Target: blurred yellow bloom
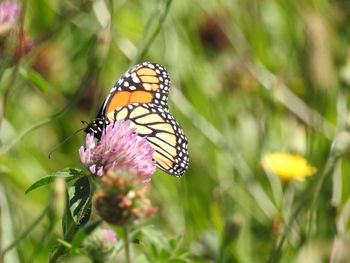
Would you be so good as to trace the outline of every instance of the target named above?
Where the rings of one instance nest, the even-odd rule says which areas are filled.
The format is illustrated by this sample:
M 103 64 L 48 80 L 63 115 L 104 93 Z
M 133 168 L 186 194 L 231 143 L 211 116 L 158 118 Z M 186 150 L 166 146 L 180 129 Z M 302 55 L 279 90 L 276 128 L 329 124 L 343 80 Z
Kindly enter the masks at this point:
M 303 181 L 306 176 L 310 176 L 314 174 L 317 170 L 316 168 L 309 164 L 306 159 L 299 155 L 289 153 L 285 152 L 276 152 L 272 153 L 268 153 L 264 155 L 261 162 L 263 167 L 266 171 L 271 172 L 275 174 L 280 177 L 283 181 L 296 180 Z

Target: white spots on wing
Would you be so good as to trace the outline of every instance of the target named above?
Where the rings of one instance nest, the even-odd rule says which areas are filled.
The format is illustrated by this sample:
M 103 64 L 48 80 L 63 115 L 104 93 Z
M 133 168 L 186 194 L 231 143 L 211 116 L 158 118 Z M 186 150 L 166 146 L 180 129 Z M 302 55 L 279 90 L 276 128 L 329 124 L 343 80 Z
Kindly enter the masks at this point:
M 189 161 L 187 140 L 181 128 L 172 116 L 169 114 L 167 104 L 168 94 L 170 87 L 170 80 L 165 68 L 158 63 L 144 62 L 137 65 L 127 72 L 120 78 L 115 86 L 110 90 L 110 97 L 115 92 L 124 90 L 129 91 L 142 90 L 151 92 L 153 95 L 153 103 L 133 103 L 123 107 L 115 111 L 116 117 L 119 116 L 125 117 L 125 113 L 120 111 L 123 109 L 128 112 L 126 118 L 138 120 L 134 123 L 136 126 L 145 127 L 138 131 L 145 137 L 151 138 L 160 132 L 167 135 L 174 134 L 173 145 L 173 150 L 176 151 L 171 162 L 168 167 L 158 163 L 158 166 L 164 170 L 176 176 L 180 176 L 184 173 L 188 166 Z M 142 67 L 152 69 L 153 69 L 159 81 L 159 88 L 153 91 L 149 90 L 149 86 L 145 86 L 146 82 L 144 82 L 137 76 L 137 69 Z M 100 133 L 100 128 L 102 131 L 104 126 L 101 122 L 94 128 L 94 132 Z M 142 109 L 150 114 L 141 117 Z M 157 122 L 148 123 L 150 117 Z M 131 117 L 132 112 L 137 115 Z M 160 119 L 156 120 L 156 115 Z

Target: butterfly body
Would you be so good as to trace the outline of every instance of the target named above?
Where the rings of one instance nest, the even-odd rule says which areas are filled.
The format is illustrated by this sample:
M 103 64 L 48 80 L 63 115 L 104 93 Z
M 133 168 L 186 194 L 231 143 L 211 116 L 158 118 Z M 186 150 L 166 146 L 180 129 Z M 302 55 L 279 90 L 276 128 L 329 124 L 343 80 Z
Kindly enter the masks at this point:
M 175 176 L 182 176 L 188 167 L 189 160 L 187 147 L 188 143 L 183 131 L 180 126 L 168 111 L 167 101 L 170 84 L 170 80 L 164 67 L 158 64 L 149 62 L 143 62 L 128 70 L 118 81 L 112 88 L 101 108 L 95 120 L 91 122 L 85 130 L 85 132 L 93 132 L 96 138 L 100 137 L 104 128 L 108 123 L 123 120 L 131 120 L 131 128 L 135 128 L 138 135 L 146 138 L 155 151 L 153 157 L 156 161 L 158 167 L 164 171 Z

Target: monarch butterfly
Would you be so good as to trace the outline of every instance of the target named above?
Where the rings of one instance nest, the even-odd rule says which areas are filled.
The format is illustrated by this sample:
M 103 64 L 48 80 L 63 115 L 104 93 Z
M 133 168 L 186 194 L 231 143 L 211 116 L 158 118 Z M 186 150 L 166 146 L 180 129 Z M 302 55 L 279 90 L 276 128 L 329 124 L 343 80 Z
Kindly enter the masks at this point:
M 169 113 L 167 104 L 170 81 L 168 74 L 165 68 L 159 64 L 148 62 L 143 62 L 128 70 L 118 81 L 112 88 L 109 93 L 97 115 L 96 119 L 89 124 L 84 131 L 87 133 L 93 132 L 96 138 L 100 138 L 104 128 L 108 123 L 123 120 L 131 120 L 131 127 L 135 128 L 138 135 L 146 138 L 146 139 L 155 150 L 153 156 L 158 167 L 169 174 L 176 176 L 182 176 L 188 167 L 189 162 L 188 151 L 188 142 L 180 126 L 173 117 Z

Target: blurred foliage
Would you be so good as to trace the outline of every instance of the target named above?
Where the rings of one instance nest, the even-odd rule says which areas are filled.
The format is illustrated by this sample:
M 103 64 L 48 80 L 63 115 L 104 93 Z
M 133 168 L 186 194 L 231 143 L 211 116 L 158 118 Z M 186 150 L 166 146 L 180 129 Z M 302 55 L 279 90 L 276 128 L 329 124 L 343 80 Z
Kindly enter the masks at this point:
M 349 257 L 349 230 L 350 192 L 349 140 L 339 140 L 341 135 L 347 136 L 349 122 L 350 48 L 350 2 L 341 0 L 295 1 L 265 0 L 182 1 L 44 0 L 23 0 L 19 28 L 34 44 L 29 52 L 15 52 L 15 45 L 25 46 L 28 40 L 15 33 L 7 37 L 0 63 L 0 142 L 0 186 L 1 252 L 17 239 L 16 246 L 6 252 L 3 262 L 45 262 L 62 234 L 61 220 L 65 202 L 65 184 L 60 180 L 26 195 L 25 190 L 38 179 L 68 167 L 79 167 L 78 147 L 82 144 L 84 135 L 80 132 L 62 145 L 48 159 L 48 154 L 65 139 L 84 126 L 81 122 L 93 119 L 111 86 L 128 67 L 142 60 L 154 61 L 166 67 L 172 80 L 169 107 L 189 138 L 190 166 L 183 178 L 176 178 L 159 171 L 152 178 L 152 199 L 160 208 L 158 215 L 147 222 L 157 230 L 147 231 L 143 252 L 136 245 L 131 249 L 136 262 L 186 262 L 188 256 L 192 262 L 346 262 Z M 318 173 L 302 182 L 282 183 L 277 177 L 265 173 L 261 165 L 262 154 L 274 151 L 288 151 L 304 156 L 318 169 Z M 79 256 L 71 258 L 66 262 L 87 262 Z

